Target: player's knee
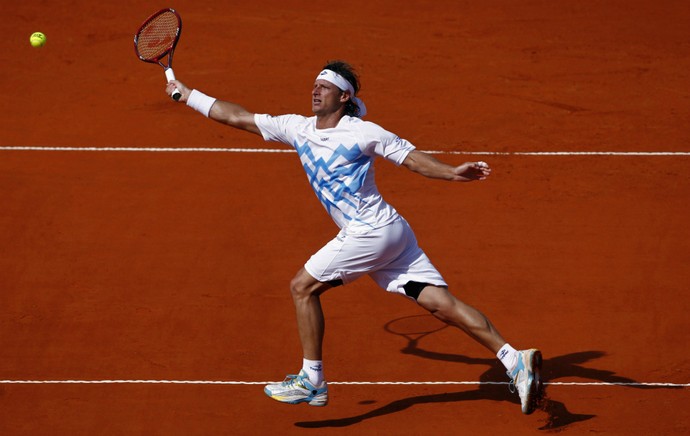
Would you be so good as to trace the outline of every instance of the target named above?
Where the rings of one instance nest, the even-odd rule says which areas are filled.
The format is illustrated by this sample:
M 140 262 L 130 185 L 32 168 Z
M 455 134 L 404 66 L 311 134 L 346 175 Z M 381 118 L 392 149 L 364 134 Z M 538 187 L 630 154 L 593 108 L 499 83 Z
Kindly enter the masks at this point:
M 436 305 L 429 311 L 438 319 L 450 325 L 456 326 L 468 332 L 488 329 L 490 327 L 488 319 L 480 312 L 449 294 L 449 298 L 438 300 Z
M 462 323 L 462 313 L 461 308 L 462 304 L 445 288 L 433 287 L 428 287 L 420 296 L 418 303 L 437 318 L 442 321 L 451 324 L 455 324 Z
M 416 301 L 417 299 L 418 304 L 430 312 L 444 311 L 451 307 L 454 301 L 453 297 L 445 287 L 440 287 L 429 285 L 425 285 L 417 295 Z
M 432 309 L 429 309 L 429 312 L 435 316 L 438 319 L 446 323 L 457 324 L 457 312 L 452 304 L 445 303 L 437 306 Z
M 307 288 L 304 281 L 297 275 L 291 280 L 290 285 L 290 290 L 292 295 L 294 299 L 302 298 L 309 295 Z
M 338 280 L 326 283 L 320 282 L 312 277 L 305 271 L 301 270 L 290 282 L 290 288 L 293 299 L 297 299 L 308 298 L 314 295 L 319 295 L 331 287 L 342 285 L 342 281 Z

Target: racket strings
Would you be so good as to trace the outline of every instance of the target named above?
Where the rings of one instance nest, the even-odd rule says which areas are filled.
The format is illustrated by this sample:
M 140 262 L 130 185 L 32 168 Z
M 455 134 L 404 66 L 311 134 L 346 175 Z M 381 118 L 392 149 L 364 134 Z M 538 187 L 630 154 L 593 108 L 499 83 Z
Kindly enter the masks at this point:
M 157 60 L 168 52 L 173 45 L 179 30 L 179 21 L 177 17 L 174 13 L 170 12 L 158 15 L 142 27 L 137 38 L 137 49 L 141 58 L 148 60 Z

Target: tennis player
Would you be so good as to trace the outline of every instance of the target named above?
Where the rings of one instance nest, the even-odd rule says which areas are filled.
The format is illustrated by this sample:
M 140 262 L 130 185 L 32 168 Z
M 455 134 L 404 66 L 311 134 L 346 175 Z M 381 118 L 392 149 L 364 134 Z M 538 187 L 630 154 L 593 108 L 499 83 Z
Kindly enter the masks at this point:
M 418 245 L 415 235 L 406 220 L 381 197 L 374 180 L 373 159 L 380 157 L 427 177 L 459 182 L 485 180 L 492 171 L 485 162 L 468 162 L 453 167 L 415 148 L 411 143 L 362 118 L 367 109 L 358 95 L 360 85 L 358 77 L 350 65 L 341 61 L 328 62 L 316 76 L 311 94 L 311 106 L 314 116 L 253 114 L 235 103 L 214 99 L 175 80 L 168 83 L 166 90 L 169 96 L 176 89 L 182 93 L 180 101 L 215 121 L 262 136 L 264 140 L 285 143 L 296 150 L 315 194 L 341 231 L 311 257 L 292 279 L 290 287 L 296 311 L 298 330 L 303 350 L 303 366 L 298 375 L 289 375 L 283 383 L 266 385 L 264 392 L 277 401 L 293 404 L 305 402 L 313 406 L 325 406 L 328 402 L 328 388 L 324 376 L 322 349 L 324 333 L 324 317 L 319 297 L 331 288 L 349 283 L 367 274 L 384 290 L 407 297 L 445 323 L 459 328 L 494 353 L 503 364 L 521 399 L 522 411 L 527 414 L 534 411 L 540 396 L 540 379 L 541 353 L 538 349 L 517 350 L 509 345 L 485 315 L 450 294 L 446 282 Z

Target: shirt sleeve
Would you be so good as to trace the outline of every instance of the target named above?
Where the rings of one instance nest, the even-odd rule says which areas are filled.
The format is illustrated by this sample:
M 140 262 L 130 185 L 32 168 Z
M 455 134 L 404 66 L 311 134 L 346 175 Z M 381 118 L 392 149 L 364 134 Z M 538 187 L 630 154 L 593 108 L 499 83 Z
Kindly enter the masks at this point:
M 397 165 L 401 165 L 409 153 L 417 148 L 408 141 L 388 131 L 373 123 L 368 123 L 368 130 L 370 130 L 371 138 L 366 151 L 369 154 L 373 153 L 386 159 Z
M 293 136 L 294 127 L 303 117 L 296 115 L 287 115 L 273 116 L 266 114 L 255 114 L 254 119 L 255 123 L 259 129 L 265 141 L 271 141 L 284 143 L 293 147 Z

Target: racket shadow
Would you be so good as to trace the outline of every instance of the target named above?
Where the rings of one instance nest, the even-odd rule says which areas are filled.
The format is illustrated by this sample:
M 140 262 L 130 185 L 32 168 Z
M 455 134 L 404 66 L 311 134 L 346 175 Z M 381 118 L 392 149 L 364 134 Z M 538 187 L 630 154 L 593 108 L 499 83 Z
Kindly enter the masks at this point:
M 426 395 L 414 396 L 397 400 L 358 415 L 328 420 L 295 422 L 296 427 L 307 428 L 348 427 L 367 420 L 403 411 L 420 404 L 447 403 L 457 403 L 467 401 L 507 401 L 519 405 L 518 395 L 510 392 L 506 384 L 499 383 L 508 381 L 505 369 L 495 358 L 478 358 L 457 354 L 435 352 L 419 347 L 420 340 L 444 329 L 446 325 L 440 326 L 428 319 L 429 315 L 416 315 L 392 320 L 383 327 L 385 331 L 405 338 L 406 342 L 400 353 L 421 358 L 470 365 L 486 366 L 486 371 L 479 376 L 479 384 L 477 389 Z M 610 383 L 637 383 L 636 381 L 607 370 L 587 368 L 581 365 L 605 356 L 603 351 L 583 351 L 545 359 L 543 365 L 542 377 L 545 382 L 568 377 L 575 377 Z M 594 418 L 595 414 L 579 414 L 570 412 L 564 403 L 553 399 L 546 392 L 537 413 L 542 413 L 544 425 L 539 430 L 561 430 L 567 426 Z M 634 388 L 650 389 L 648 386 L 630 386 Z

